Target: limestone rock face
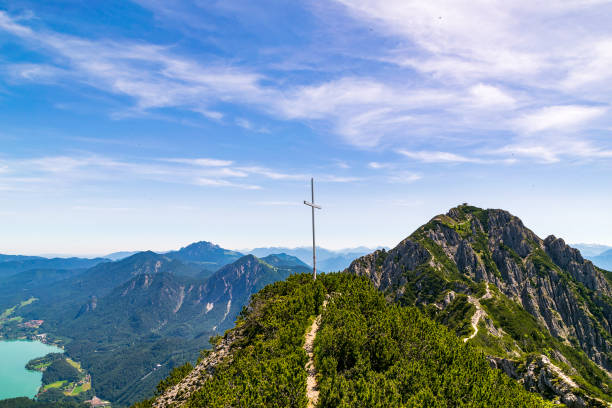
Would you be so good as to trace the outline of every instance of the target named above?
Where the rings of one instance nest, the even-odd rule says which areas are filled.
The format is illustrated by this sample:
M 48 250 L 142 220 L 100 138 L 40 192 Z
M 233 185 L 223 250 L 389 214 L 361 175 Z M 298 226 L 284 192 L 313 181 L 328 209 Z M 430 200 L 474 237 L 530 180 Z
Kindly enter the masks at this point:
M 426 308 L 431 303 L 442 309 L 454 302 L 447 296 L 449 291 L 475 296 L 483 284 L 494 288 L 493 299 L 502 299 L 529 313 L 541 327 L 568 347 L 575 346 L 609 374 L 612 368 L 612 274 L 598 268 L 582 257 L 579 251 L 570 247 L 561 239 L 551 236 L 543 240 L 526 227 L 519 218 L 504 210 L 486 210 L 464 205 L 451 209 L 447 214 L 437 216 L 389 251 L 377 251 L 354 261 L 346 271 L 350 273 L 369 277 L 376 286 L 387 293 L 389 297 Z M 526 376 L 526 385 L 531 384 L 542 393 L 561 394 L 539 388 L 548 386 L 544 378 L 538 378 L 534 371 L 533 376 Z M 584 400 L 579 396 L 565 393 L 568 406 L 580 407 Z M 508 318 L 500 314 L 502 309 L 491 309 L 487 312 L 496 324 Z M 520 349 L 521 339 L 514 339 Z M 518 350 L 520 354 L 529 350 Z
M 201 360 L 187 376 L 177 384 L 164 391 L 162 395 L 158 396 L 154 401 L 152 405 L 156 408 L 160 408 L 172 406 L 180 406 L 184 404 L 194 392 L 198 390 L 206 380 L 212 376 L 217 366 L 222 362 L 228 359 L 231 361 L 231 349 L 237 338 L 240 334 L 230 330 L 219 342 L 210 353 L 203 357 Z

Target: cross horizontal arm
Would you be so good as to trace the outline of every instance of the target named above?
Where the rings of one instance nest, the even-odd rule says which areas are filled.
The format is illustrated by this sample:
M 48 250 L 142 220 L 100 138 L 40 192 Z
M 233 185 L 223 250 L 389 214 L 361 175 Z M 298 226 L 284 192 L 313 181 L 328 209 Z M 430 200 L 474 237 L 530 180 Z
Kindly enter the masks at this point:
M 321 209 L 322 209 L 322 207 L 313 203 L 312 203 L 305 201 L 304 200 L 304 204 L 314 208 Z

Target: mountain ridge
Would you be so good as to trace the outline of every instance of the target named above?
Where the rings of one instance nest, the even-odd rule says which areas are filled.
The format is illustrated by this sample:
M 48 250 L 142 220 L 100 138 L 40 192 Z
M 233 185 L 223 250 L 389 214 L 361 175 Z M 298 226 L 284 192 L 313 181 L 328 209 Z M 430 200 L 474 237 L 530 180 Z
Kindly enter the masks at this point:
M 611 321 L 612 311 L 612 283 L 609 272 L 600 270 L 554 235 L 542 240 L 522 224 L 521 220 L 504 210 L 489 210 L 463 205 L 435 217 L 389 251 L 378 251 L 355 260 L 346 272 L 367 277 L 391 300 L 408 305 L 416 305 L 463 336 L 474 332 L 470 321 L 481 306 L 486 317 L 477 319 L 476 326 L 481 328 L 470 342 L 479 346 L 492 357 L 502 359 L 510 372 L 530 365 L 530 353 L 550 353 L 545 357 L 564 368 L 580 387 L 579 392 L 549 387 L 545 391 L 568 401 L 575 399 L 587 403 L 583 393 L 591 394 L 591 405 L 599 398 L 610 398 L 610 370 L 612 359 Z M 480 298 L 488 287 L 492 289 L 491 299 Z M 534 387 L 546 388 L 545 384 L 536 382 Z M 477 305 L 475 298 L 482 299 Z
M 238 319 L 235 327 L 216 340 L 212 350 L 204 352 L 195 367 L 190 364 L 177 368 L 158 385 L 156 397 L 134 405 L 134 408 L 179 406 L 186 407 L 271 406 L 312 407 L 312 399 L 307 394 L 307 353 L 303 346 L 308 341 L 306 333 L 313 319 L 320 324 L 311 351 L 317 371 L 318 408 L 360 406 L 378 408 L 396 406 L 418 407 L 422 406 L 451 407 L 461 401 L 462 406 L 487 407 L 553 407 L 537 395 L 526 391 L 516 382 L 488 365 L 484 357 L 470 346 L 466 345 L 440 324 L 434 322 L 413 307 L 398 307 L 385 301 L 381 293 L 366 279 L 343 273 L 321 275 L 315 282 L 309 274 L 296 275 L 268 286 L 255 295 Z

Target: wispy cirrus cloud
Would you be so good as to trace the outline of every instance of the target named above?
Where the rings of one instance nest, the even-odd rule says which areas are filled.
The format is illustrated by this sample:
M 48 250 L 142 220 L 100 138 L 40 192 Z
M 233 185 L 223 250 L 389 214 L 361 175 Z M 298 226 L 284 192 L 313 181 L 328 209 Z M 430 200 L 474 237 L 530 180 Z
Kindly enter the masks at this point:
M 555 137 L 545 143 L 528 140 L 504 146 L 497 150 L 488 153 L 496 155 L 510 155 L 527 159 L 531 159 L 537 162 L 547 164 L 557 163 L 565 159 L 582 160 L 587 161 L 601 159 L 612 159 L 612 149 L 607 149 L 598 147 L 587 141 L 576 140 Z
M 182 54 L 177 47 L 131 40 L 91 39 L 45 29 L 0 11 L 0 29 L 19 39 L 23 45 L 50 57 L 42 63 L 8 63 L 2 71 L 13 81 L 55 82 L 66 85 L 76 82 L 107 92 L 128 97 L 132 102 L 127 108 L 128 113 L 137 114 L 160 108 L 177 108 L 201 114 L 205 118 L 256 132 L 269 131 L 246 117 L 236 115 L 225 107 L 236 106 L 276 120 L 304 122 L 319 131 L 337 134 L 346 144 L 362 149 L 384 148 L 405 150 L 410 158 L 426 163 L 463 163 L 484 164 L 493 162 L 484 152 L 495 151 L 509 160 L 523 151 L 506 146 L 526 146 L 524 138 L 530 135 L 532 146 L 541 145 L 542 133 L 561 131 L 579 141 L 606 144 L 589 133 L 594 123 L 612 126 L 606 115 L 612 94 L 607 67 L 612 59 L 612 31 L 603 19 L 593 17 L 612 10 L 606 2 L 567 2 L 551 5 L 528 2 L 477 1 L 471 2 L 438 0 L 426 3 L 415 1 L 335 0 L 342 7 L 334 9 L 330 19 L 349 19 L 356 25 L 375 28 L 373 36 L 395 40 L 367 56 L 359 52 L 359 38 L 346 38 L 342 49 L 326 50 L 327 59 L 323 65 L 333 65 L 346 54 L 368 62 L 367 68 L 315 76 L 303 76 L 300 69 L 271 72 L 268 66 L 210 56 L 200 57 Z M 156 1 L 140 3 L 156 10 L 158 18 L 185 19 L 193 17 L 178 3 L 163 4 Z M 583 30 L 575 22 L 590 19 L 592 30 Z M 520 156 L 526 160 L 537 156 L 525 152 Z M 466 144 L 479 147 L 468 152 Z M 449 153 L 440 152 L 442 144 Z M 427 146 L 421 151 L 413 146 Z
M 102 183 L 132 182 L 142 180 L 172 184 L 184 184 L 205 187 L 233 188 L 249 190 L 262 190 L 262 183 L 306 180 L 310 177 L 297 172 L 291 173 L 260 166 L 243 166 L 233 160 L 210 158 L 192 158 L 134 159 L 126 160 L 91 154 L 80 154 L 71 156 L 50 156 L 15 159 L 3 159 L 0 163 L 0 188 L 4 190 L 17 190 L 41 188 L 52 188 L 60 186 L 70 187 L 76 184 L 94 181 Z M 315 174 L 316 180 L 324 182 L 351 182 L 358 179 L 351 177 L 343 177 L 330 174 Z
M 235 161 L 218 159 L 204 158 L 197 158 L 193 159 L 183 158 L 171 158 L 169 159 L 160 159 L 163 161 L 175 163 L 190 164 L 190 165 L 208 167 L 221 167 L 228 166 L 232 165 Z
M 405 157 L 427 163 L 461 163 L 476 162 L 480 160 L 466 157 L 461 155 L 449 152 L 435 151 L 411 151 L 400 149 L 396 151 Z
M 417 173 L 406 171 L 400 171 L 392 173 L 388 176 L 387 181 L 391 183 L 412 183 L 422 179 L 423 177 L 422 175 Z
M 608 109 L 608 107 L 596 106 L 564 105 L 562 106 L 548 106 L 518 117 L 515 121 L 516 126 L 521 130 L 529 133 L 545 131 L 549 130 L 562 131 L 572 130 L 576 127 L 590 122 L 606 113 Z

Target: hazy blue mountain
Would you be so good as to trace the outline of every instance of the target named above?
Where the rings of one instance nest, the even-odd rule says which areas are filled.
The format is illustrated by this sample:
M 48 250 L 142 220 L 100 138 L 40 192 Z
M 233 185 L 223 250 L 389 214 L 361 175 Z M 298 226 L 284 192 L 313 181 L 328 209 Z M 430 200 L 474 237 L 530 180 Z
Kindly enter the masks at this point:
M 577 244 L 571 244 L 571 246 L 579 250 L 583 256 L 589 259 L 592 257 L 600 255 L 605 252 L 612 249 L 612 247 L 610 246 L 598 244 L 586 244 L 581 243 Z
M 8 255 L 0 254 L 0 262 L 13 261 L 20 261 L 29 260 L 44 259 L 43 257 L 37 256 L 14 255 Z
M 610 249 L 596 256 L 591 256 L 587 258 L 590 260 L 596 265 L 601 268 L 605 269 L 609 271 L 612 270 L 612 249 Z
M 142 251 L 118 251 L 120 252 L 115 252 L 104 256 L 104 258 L 114 261 L 118 261 L 136 254 Z
M 171 251 L 163 254 L 171 258 L 179 260 L 186 263 L 190 263 L 200 265 L 208 270 L 214 271 L 225 265 L 229 264 L 237 260 L 243 256 L 241 253 L 223 248 L 215 244 L 204 241 L 193 243 L 176 251 Z
M 0 279 L 25 271 L 35 269 L 53 269 L 57 270 L 62 269 L 85 269 L 107 261 L 109 259 L 99 258 L 78 258 L 74 257 L 70 258 L 50 258 L 23 256 L 6 255 L 0 255 Z
M 351 262 L 355 259 L 383 247 L 373 248 L 361 247 L 338 250 L 333 250 L 317 247 L 317 269 L 324 271 L 337 271 L 342 270 L 349 266 Z M 247 252 L 261 258 L 273 254 L 284 253 L 298 258 L 306 264 L 312 267 L 312 247 L 298 247 L 294 248 L 276 247 L 267 247 L 263 248 L 256 248 Z

